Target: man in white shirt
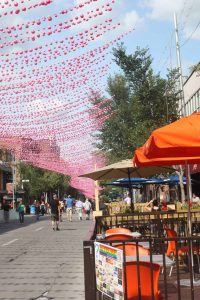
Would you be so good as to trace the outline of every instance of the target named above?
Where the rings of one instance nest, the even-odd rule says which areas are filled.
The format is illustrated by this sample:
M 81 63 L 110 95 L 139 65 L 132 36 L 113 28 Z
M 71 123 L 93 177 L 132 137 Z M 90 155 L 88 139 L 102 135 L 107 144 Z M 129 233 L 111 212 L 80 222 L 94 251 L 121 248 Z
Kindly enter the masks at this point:
M 83 206 L 83 202 L 79 199 L 76 203 L 76 209 L 78 213 L 79 216 L 79 220 L 82 220 L 82 216 Z
M 124 203 L 125 201 L 127 205 L 130 205 L 131 203 L 131 198 L 129 196 L 128 194 L 124 200 Z
M 87 197 L 86 200 L 84 204 L 83 204 L 86 214 L 86 220 L 89 220 L 90 218 L 91 204 L 89 200 L 88 199 Z

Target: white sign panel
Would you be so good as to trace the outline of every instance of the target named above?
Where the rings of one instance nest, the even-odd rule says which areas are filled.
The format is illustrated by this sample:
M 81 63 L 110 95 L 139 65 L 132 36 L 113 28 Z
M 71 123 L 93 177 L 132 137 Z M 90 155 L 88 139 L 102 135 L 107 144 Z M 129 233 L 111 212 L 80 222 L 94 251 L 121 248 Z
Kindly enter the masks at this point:
M 110 246 L 102 243 L 95 242 L 95 257 L 96 275 L 96 279 L 97 289 L 103 293 L 107 295 L 112 299 L 119 300 L 124 300 L 123 291 L 123 251 L 119 249 Z

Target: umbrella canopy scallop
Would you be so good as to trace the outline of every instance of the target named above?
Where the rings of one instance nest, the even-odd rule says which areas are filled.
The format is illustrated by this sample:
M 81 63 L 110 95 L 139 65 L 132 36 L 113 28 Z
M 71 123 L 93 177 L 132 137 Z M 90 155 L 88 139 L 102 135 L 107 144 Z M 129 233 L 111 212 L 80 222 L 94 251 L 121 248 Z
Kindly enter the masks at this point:
M 87 174 L 80 175 L 80 177 L 85 177 L 90 178 L 94 180 L 104 180 L 116 178 L 115 179 L 123 178 L 128 176 L 133 177 L 137 177 L 141 178 L 145 177 L 149 177 L 153 176 L 157 174 L 171 173 L 175 171 L 175 169 L 171 167 L 160 166 L 140 167 L 134 166 L 132 161 L 133 160 L 129 159 L 128 160 L 124 160 L 107 166 L 96 170 L 90 173 L 85 173 Z
M 146 142 L 143 147 L 143 153 L 148 159 L 152 158 L 175 157 L 187 157 L 189 158 L 184 160 L 189 160 L 195 157 L 200 157 L 200 114 L 199 112 L 180 119 L 168 125 L 162 127 L 153 131 L 149 138 Z

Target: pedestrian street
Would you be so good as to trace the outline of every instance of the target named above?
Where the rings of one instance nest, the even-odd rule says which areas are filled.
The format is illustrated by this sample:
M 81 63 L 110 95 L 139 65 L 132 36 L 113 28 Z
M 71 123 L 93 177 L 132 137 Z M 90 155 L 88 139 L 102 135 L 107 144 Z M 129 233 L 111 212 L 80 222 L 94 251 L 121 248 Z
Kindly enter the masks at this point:
M 0 300 L 22 300 L 47 299 L 66 300 L 75 299 L 79 300 L 84 299 L 84 276 L 83 253 L 83 246 L 82 244 L 93 221 L 79 221 L 77 215 L 73 215 L 73 222 L 68 222 L 64 213 L 63 220 L 60 225 L 60 231 L 52 231 L 51 225 L 50 216 L 40 217 L 39 221 L 35 221 L 35 216 L 25 216 L 25 223 L 20 225 L 18 221 L 13 221 L 8 224 L 0 223 L 0 264 L 1 268 L 0 277 Z

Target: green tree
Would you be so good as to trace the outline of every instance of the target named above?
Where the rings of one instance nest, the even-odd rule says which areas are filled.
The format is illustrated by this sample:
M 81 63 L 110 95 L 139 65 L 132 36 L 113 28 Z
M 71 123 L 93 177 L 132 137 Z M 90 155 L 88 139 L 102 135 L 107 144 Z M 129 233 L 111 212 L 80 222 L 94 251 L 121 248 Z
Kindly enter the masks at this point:
M 26 193 L 26 196 L 29 195 L 29 197 L 35 197 L 39 199 L 42 193 L 45 192 L 51 193 L 60 191 L 59 192 L 60 196 L 62 196 L 67 190 L 70 186 L 70 177 L 65 175 L 45 170 L 29 165 L 22 163 L 20 163 L 19 168 L 21 176 L 21 179 L 27 179 L 30 181 L 24 184 L 24 189 Z
M 106 114 L 110 113 L 110 117 L 106 119 L 98 133 L 99 142 L 98 146 L 107 156 L 110 163 L 122 159 L 132 158 L 135 149 L 143 144 L 153 130 L 168 123 L 177 119 L 177 106 L 178 104 L 175 87 L 176 81 L 176 70 L 169 72 L 167 79 L 163 79 L 159 74 L 154 74 L 152 67 L 152 59 L 149 53 L 148 49 L 143 49 L 137 48 L 133 55 L 126 54 L 126 50 L 122 44 L 113 50 L 114 59 L 117 64 L 122 70 L 122 74 L 116 74 L 108 79 L 108 92 L 110 96 L 110 100 L 106 102 L 107 107 Z M 96 97 L 94 103 L 103 101 L 104 97 Z

